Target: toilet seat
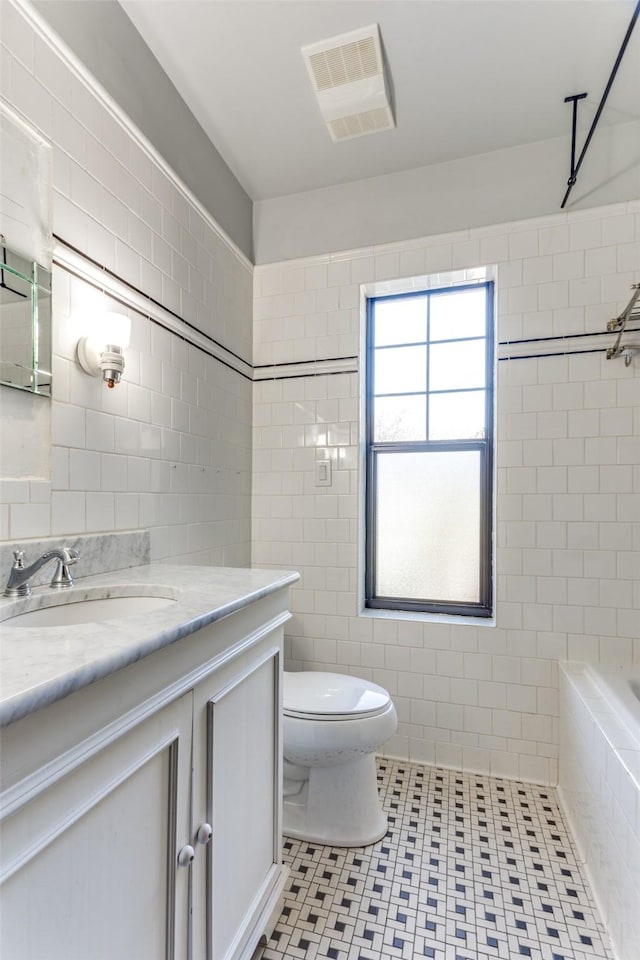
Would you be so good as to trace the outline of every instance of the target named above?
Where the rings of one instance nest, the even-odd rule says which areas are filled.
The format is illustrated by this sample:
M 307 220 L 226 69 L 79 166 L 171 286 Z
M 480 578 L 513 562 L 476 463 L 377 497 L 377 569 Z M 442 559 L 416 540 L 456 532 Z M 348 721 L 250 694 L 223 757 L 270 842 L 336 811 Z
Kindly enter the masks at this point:
M 283 709 L 285 716 L 293 718 L 322 721 L 338 721 L 361 720 L 371 717 L 376 717 L 388 710 L 391 700 L 387 691 L 376 684 L 356 677 L 331 673 L 310 671 L 293 673 L 284 672 Z

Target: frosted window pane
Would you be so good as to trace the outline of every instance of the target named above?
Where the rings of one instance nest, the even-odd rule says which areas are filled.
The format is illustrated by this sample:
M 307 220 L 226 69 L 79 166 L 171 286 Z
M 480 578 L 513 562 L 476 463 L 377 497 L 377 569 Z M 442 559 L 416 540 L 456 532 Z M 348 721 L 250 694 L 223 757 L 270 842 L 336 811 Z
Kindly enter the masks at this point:
M 426 404 L 425 395 L 418 396 L 384 397 L 375 399 L 374 406 L 375 442 L 422 441 L 426 440 Z
M 430 340 L 440 340 L 484 336 L 486 329 L 486 292 L 484 288 L 458 291 L 432 295 L 430 307 Z
M 376 394 L 393 393 L 407 393 L 424 391 L 426 387 L 426 346 L 389 348 L 375 351 L 374 389 Z
M 376 594 L 380 596 L 448 602 L 479 602 L 480 486 L 480 455 L 478 451 L 379 454 L 377 460 Z
M 376 302 L 374 310 L 374 346 L 380 346 L 390 344 L 426 342 L 427 324 L 426 320 L 427 314 L 426 297 L 412 297 L 405 299 L 395 299 Z
M 449 390 L 469 388 L 479 388 L 485 386 L 485 340 L 472 340 L 458 343 L 435 344 L 430 347 L 429 372 L 431 390 Z
M 470 391 L 461 393 L 432 394 L 429 403 L 429 440 L 458 439 L 472 439 L 485 438 L 485 391 Z

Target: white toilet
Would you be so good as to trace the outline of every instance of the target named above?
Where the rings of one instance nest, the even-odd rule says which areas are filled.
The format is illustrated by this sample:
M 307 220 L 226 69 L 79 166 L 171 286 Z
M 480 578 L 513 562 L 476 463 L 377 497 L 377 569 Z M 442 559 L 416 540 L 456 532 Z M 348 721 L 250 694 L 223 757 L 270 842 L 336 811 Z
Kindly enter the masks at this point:
M 352 676 L 320 672 L 285 673 L 283 697 L 284 789 L 283 833 L 288 836 L 335 846 L 362 846 L 374 843 L 386 834 L 387 818 L 382 809 L 378 795 L 374 753 L 396 732 L 398 718 L 388 691 L 375 684 Z

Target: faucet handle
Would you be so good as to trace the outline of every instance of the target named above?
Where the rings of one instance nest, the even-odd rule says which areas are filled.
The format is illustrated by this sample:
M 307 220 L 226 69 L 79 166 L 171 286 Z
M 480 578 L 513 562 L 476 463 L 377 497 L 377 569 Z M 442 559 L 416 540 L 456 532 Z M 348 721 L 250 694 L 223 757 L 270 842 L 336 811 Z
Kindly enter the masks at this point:
M 55 589 L 67 588 L 72 586 L 74 581 L 69 569 L 70 566 L 77 562 L 79 558 L 79 554 L 77 550 L 70 548 L 64 551 L 67 556 L 66 560 L 58 559 L 56 565 L 56 569 L 52 578 L 50 586 Z
M 13 567 L 20 569 L 24 568 L 24 562 L 25 550 L 18 549 L 13 551 L 14 561 Z

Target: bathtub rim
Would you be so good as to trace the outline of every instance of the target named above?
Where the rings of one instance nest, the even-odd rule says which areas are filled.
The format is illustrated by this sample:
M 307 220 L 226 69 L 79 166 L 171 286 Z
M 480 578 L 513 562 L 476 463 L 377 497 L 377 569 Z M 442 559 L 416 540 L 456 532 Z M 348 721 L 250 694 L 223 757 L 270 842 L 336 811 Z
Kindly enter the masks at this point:
M 631 667 L 594 664 L 586 663 L 586 674 L 588 678 L 594 685 L 609 708 L 620 721 L 636 745 L 636 749 L 640 750 L 640 701 L 629 687 L 630 678 L 640 682 L 640 669 Z
M 603 689 L 596 681 L 594 672 L 613 673 L 619 676 L 621 671 L 632 672 L 640 677 L 640 669 L 633 667 L 622 667 L 606 664 L 597 664 L 579 661 L 560 661 L 559 666 L 569 682 L 575 687 L 587 706 L 592 719 L 599 727 L 613 752 L 619 759 L 625 769 L 640 791 L 640 742 L 629 731 L 616 708 L 615 698 L 607 698 Z

